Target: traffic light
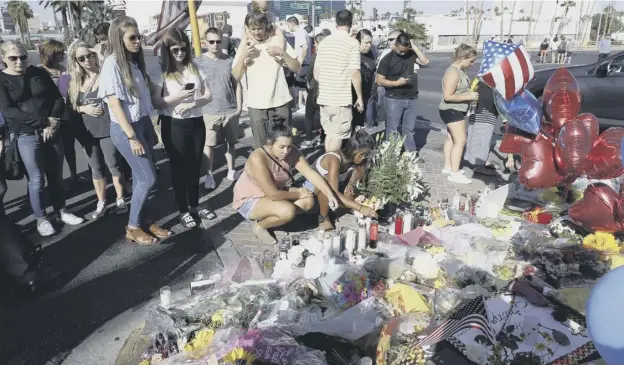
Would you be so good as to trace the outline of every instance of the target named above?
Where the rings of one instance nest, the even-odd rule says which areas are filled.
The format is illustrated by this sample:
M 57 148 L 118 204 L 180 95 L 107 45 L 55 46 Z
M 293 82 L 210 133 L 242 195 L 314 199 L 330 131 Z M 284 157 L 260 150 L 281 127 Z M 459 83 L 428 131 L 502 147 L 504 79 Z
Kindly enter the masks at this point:
M 316 15 L 315 20 L 315 26 L 320 26 L 320 16 L 318 15 Z

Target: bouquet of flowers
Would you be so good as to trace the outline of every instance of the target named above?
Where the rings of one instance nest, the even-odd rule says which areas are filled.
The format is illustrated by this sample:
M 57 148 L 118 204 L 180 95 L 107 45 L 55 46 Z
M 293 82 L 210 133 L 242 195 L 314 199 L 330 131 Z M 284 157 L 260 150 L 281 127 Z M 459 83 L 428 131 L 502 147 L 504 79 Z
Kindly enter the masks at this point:
M 422 173 L 417 164 L 418 157 L 416 152 L 402 152 L 405 138 L 393 133 L 387 141 L 383 142 L 373 159 L 371 168 L 363 186 L 357 186 L 369 198 L 362 203 L 377 209 L 388 203 L 398 205 L 411 206 L 423 199 L 426 192 L 422 179 Z

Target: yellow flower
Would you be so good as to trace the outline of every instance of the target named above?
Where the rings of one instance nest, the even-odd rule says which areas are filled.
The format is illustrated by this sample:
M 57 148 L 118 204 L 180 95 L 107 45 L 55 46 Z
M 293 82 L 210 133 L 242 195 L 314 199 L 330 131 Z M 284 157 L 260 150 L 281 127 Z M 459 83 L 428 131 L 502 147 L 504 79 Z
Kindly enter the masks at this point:
M 590 250 L 594 250 L 602 253 L 609 254 L 614 254 L 619 252 L 620 248 L 617 243 L 614 236 L 612 234 L 604 232 L 596 232 L 595 234 L 591 234 L 586 236 L 583 240 L 583 247 Z
M 226 363 L 234 363 L 240 360 L 245 361 L 244 365 L 251 365 L 256 359 L 256 357 L 242 348 L 235 348 L 222 359 Z
M 444 247 L 438 246 L 431 246 L 425 250 L 427 252 L 432 255 L 434 255 L 441 254 L 445 252 Z
M 140 362 L 139 365 L 150 365 L 150 361 L 148 360 L 144 360 Z
M 184 346 L 184 351 L 189 352 L 206 347 L 211 343 L 215 335 L 215 331 L 211 329 L 203 329 L 196 332 L 194 338 L 190 341 Z
M 220 327 L 224 325 L 225 321 L 225 320 L 221 311 L 219 311 L 217 312 L 211 316 L 211 320 L 212 326 L 216 327 Z

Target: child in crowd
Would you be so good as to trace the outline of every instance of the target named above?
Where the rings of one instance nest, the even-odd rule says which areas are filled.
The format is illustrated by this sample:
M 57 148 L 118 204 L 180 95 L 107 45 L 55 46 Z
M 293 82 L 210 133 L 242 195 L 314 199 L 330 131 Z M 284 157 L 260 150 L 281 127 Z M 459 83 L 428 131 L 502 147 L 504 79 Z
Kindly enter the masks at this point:
M 344 140 L 341 150 L 337 152 L 329 152 L 319 157 L 313 166 L 319 174 L 325 178 L 343 206 L 359 212 L 368 217 L 378 217 L 374 210 L 355 201 L 355 186 L 366 177 L 366 167 L 368 159 L 374 146 L 374 139 L 363 129 L 357 129 L 348 140 Z M 318 196 L 320 209 L 319 218 L 319 228 L 327 230 L 334 230 L 334 225 L 329 217 L 330 206 L 327 196 L 308 180 L 303 186 Z
M 251 11 L 257 10 L 265 13 L 268 17 L 271 23 L 271 25 L 267 32 L 267 37 L 277 36 L 280 44 L 284 44 L 284 50 L 286 50 L 286 43 L 284 34 L 281 29 L 275 26 L 275 22 L 278 21 L 272 13 L 270 13 L 269 2 L 266 0 L 253 0 L 251 4 L 252 6 Z M 241 40 L 241 44 L 246 44 L 249 42 L 255 42 L 254 38 L 251 34 L 249 29 L 246 25 L 244 33 L 243 31 L 243 36 Z

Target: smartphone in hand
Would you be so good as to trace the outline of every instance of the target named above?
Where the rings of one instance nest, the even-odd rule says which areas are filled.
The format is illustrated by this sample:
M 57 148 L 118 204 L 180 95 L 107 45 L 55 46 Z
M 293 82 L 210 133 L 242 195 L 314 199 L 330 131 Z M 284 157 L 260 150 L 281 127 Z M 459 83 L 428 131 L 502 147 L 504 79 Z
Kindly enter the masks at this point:
M 195 84 L 193 83 L 187 83 L 186 85 L 185 83 L 184 90 L 193 90 L 195 86 Z

